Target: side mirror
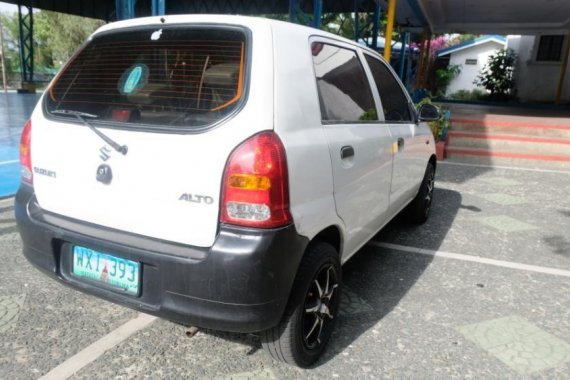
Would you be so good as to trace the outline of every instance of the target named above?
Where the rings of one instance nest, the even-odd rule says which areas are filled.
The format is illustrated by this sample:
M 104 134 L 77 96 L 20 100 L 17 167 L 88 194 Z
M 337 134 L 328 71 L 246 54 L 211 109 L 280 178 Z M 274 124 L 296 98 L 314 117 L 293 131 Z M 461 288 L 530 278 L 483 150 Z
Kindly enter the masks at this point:
M 441 114 L 438 108 L 432 104 L 423 104 L 420 108 L 418 114 L 419 121 L 429 122 L 432 121 L 436 121 L 440 119 L 441 118 Z

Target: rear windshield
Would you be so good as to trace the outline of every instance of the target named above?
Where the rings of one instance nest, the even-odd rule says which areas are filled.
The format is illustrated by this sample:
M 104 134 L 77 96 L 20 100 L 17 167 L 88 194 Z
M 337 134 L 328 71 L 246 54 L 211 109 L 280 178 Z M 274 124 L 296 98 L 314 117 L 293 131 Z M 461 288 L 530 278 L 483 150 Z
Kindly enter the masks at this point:
M 105 34 L 95 37 L 67 66 L 50 88 L 46 103 L 46 111 L 59 117 L 75 118 L 60 111 L 82 112 L 92 120 L 115 122 L 131 124 L 182 127 L 202 127 L 220 120 L 236 109 L 244 96 L 245 36 L 243 30 L 223 28 L 153 27 Z

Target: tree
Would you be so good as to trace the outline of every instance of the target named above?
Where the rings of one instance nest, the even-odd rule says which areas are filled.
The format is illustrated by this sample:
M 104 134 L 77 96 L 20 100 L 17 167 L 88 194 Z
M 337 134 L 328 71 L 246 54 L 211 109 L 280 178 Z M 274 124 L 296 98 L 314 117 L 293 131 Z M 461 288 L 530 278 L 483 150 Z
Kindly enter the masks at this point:
M 449 46 L 453 46 L 461 43 L 473 40 L 479 37 L 479 35 L 475 34 L 460 34 L 450 38 L 449 42 Z
M 321 29 L 350 39 L 354 39 L 355 35 L 354 28 L 354 21 L 352 13 L 325 13 L 321 21 L 322 24 Z
M 18 40 L 19 36 L 19 32 L 18 19 L 16 14 L 6 14 L 0 13 L 4 34 L 4 42 L 5 44 L 4 49 L 6 65 L 6 70 L 8 77 L 12 77 L 13 73 L 18 73 L 20 69 L 19 42 Z
M 490 56 L 487 64 L 482 70 L 474 82 L 474 84 L 482 86 L 490 92 L 490 97 L 497 100 L 506 100 L 510 98 L 514 95 L 514 70 L 517 57 L 512 49 L 502 49 L 495 54 Z
M 34 64 L 36 73 L 53 72 L 54 69 L 59 69 L 71 56 L 74 52 L 88 37 L 94 31 L 104 23 L 103 21 L 46 11 L 36 11 L 34 15 Z M 19 27 L 17 13 L 2 13 L 0 15 L 4 29 L 6 67 L 9 81 L 18 81 L 20 72 Z
M 104 24 L 103 21 L 47 11 L 40 11 L 34 15 L 34 31 L 36 44 L 39 49 L 38 55 L 39 63 L 43 64 L 50 67 L 58 68 L 69 59 L 72 55 L 96 29 Z
M 461 65 L 450 65 L 445 68 L 437 69 L 435 72 L 436 89 L 435 91 L 437 97 L 441 97 L 445 96 L 447 88 L 453 79 L 459 75 L 461 71 L 462 67 Z

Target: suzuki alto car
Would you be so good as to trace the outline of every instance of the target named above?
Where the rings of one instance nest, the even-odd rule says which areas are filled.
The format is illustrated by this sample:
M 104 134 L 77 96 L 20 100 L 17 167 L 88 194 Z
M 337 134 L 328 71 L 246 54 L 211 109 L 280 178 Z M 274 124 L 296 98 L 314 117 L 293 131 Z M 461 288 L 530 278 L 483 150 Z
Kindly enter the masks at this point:
M 311 28 L 267 19 L 231 16 L 184 15 L 144 18 L 108 24 L 96 31 L 52 81 L 23 130 L 21 145 L 22 182 L 16 197 L 15 212 L 26 258 L 45 274 L 77 290 L 144 312 L 193 326 L 228 331 L 259 334 L 263 345 L 274 358 L 300 366 L 309 366 L 320 356 L 330 337 L 338 313 L 342 287 L 342 264 L 403 209 L 411 222 L 423 223 L 431 208 L 436 162 L 433 136 L 425 122 L 440 117 L 436 108 L 426 104 L 417 113 L 406 91 L 388 64 L 375 52 L 344 38 Z

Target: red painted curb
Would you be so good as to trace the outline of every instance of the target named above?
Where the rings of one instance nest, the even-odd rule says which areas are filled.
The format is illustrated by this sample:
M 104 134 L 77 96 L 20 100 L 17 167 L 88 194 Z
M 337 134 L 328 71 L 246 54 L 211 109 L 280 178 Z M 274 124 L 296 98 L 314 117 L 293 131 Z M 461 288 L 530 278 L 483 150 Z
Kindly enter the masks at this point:
M 570 130 L 570 120 L 568 125 L 554 124 L 533 123 L 527 122 L 521 122 L 503 121 L 495 119 L 493 120 L 466 119 L 460 118 L 451 118 L 451 123 L 460 123 L 473 124 L 481 126 L 490 127 L 508 127 L 533 128 L 556 129 L 566 130 Z
M 570 156 L 557 156 L 537 155 L 520 153 L 502 152 L 481 151 L 477 150 L 457 149 L 451 148 L 447 148 L 447 153 L 466 155 L 482 156 L 493 157 L 499 157 L 512 158 L 533 160 L 548 161 L 557 161 L 570 162 Z
M 539 137 L 531 136 L 518 136 L 502 135 L 498 135 L 483 133 L 454 132 L 449 131 L 447 135 L 451 138 L 455 137 L 460 138 L 471 138 L 493 140 L 520 141 L 525 142 L 544 143 L 559 144 L 570 145 L 570 139 L 552 138 Z

